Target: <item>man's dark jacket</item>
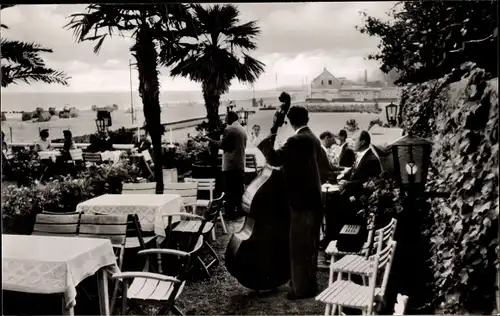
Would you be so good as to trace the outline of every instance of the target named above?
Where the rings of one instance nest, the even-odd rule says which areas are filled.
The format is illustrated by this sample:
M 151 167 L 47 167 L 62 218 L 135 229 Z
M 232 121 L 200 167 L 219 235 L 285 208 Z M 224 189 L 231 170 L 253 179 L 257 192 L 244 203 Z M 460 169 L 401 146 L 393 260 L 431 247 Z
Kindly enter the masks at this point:
M 269 138 L 264 139 L 258 146 L 266 158 L 268 163 L 273 166 L 282 166 L 286 185 L 286 190 L 291 208 L 295 210 L 322 210 L 321 185 L 328 178 L 328 174 L 331 170 L 328 160 L 319 140 L 308 127 L 304 127 L 297 133 L 289 138 L 285 144 L 279 149 L 275 150 L 272 145 Z

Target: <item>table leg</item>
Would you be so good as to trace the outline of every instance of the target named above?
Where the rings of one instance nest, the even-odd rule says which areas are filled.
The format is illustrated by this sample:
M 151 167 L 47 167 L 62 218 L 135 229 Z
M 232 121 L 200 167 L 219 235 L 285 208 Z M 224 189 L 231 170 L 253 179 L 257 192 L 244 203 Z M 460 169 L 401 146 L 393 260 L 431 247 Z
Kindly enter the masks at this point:
M 158 265 L 158 273 L 162 274 L 160 273 L 164 272 L 162 270 L 162 262 L 161 255 L 159 254 L 157 255 Z M 157 248 L 160 248 L 161 244 L 161 243 L 158 239 L 157 237 L 156 239 L 156 244 Z
M 62 315 L 70 316 L 74 316 L 74 307 L 69 308 L 71 309 L 66 309 L 66 302 L 64 294 L 62 296 Z
M 99 299 L 100 311 L 101 315 L 109 316 L 110 315 L 109 306 L 109 300 L 108 277 L 108 272 L 104 269 L 106 268 L 101 268 L 98 272 L 97 279 L 98 277 L 98 291 Z

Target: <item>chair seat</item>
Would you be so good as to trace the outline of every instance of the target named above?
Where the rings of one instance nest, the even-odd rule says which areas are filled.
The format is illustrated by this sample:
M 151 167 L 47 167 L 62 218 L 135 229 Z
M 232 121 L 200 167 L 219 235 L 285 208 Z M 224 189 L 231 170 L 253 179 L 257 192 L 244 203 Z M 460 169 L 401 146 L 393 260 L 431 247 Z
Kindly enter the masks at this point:
M 142 300 L 165 301 L 169 299 L 171 294 L 174 289 L 174 284 L 173 282 L 144 278 L 136 277 L 133 281 L 128 290 L 127 295 L 128 299 Z M 182 284 L 180 289 L 175 297 L 177 298 L 181 292 L 184 284 Z
M 257 172 L 256 168 L 245 167 L 245 173 L 255 173 Z
M 185 232 L 194 233 L 198 232 L 199 229 L 202 223 L 200 220 L 190 220 L 188 221 L 181 221 L 173 230 L 173 231 L 180 232 Z M 204 228 L 202 233 L 204 234 L 208 232 L 212 229 L 214 224 L 209 222 L 207 222 Z
M 130 248 L 138 248 L 141 246 L 137 237 L 127 237 L 126 240 L 125 248 L 129 249 Z M 147 244 L 154 240 L 157 237 L 155 236 L 152 236 L 148 237 L 143 237 L 143 240 L 145 244 Z
M 349 281 L 338 280 L 333 283 L 316 297 L 316 300 L 326 304 L 341 305 L 341 306 L 359 309 L 367 309 L 370 301 L 371 292 L 368 286 L 359 285 Z M 375 296 L 378 296 L 380 292 L 380 288 L 375 288 Z
M 208 206 L 210 202 L 209 200 L 197 200 L 196 202 L 191 205 L 193 205 L 199 207 L 197 206 L 202 207 L 208 207 Z
M 361 275 L 368 276 L 371 272 L 372 267 L 371 266 L 372 262 L 362 256 L 356 255 L 347 255 L 330 265 L 331 270 L 335 272 L 341 272 L 346 273 L 357 274 Z

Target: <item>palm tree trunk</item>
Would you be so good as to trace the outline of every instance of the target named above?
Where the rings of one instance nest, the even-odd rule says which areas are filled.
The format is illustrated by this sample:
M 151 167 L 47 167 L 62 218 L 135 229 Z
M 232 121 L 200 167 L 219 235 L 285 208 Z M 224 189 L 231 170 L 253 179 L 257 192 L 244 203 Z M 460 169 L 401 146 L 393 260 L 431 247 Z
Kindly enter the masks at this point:
M 162 166 L 163 165 L 162 156 L 163 150 L 161 140 L 164 130 L 161 124 L 161 110 L 159 100 L 159 84 L 157 66 L 157 53 L 149 27 L 145 24 L 139 31 L 136 37 L 136 44 L 131 49 L 137 62 L 139 77 L 139 92 L 143 102 L 143 108 L 146 124 L 146 128 L 150 134 L 153 148 L 153 160 L 155 165 L 154 172 L 154 176 L 156 183 L 156 194 L 164 194 L 164 188 Z
M 220 118 L 218 110 L 219 106 L 220 96 L 213 92 L 207 87 L 203 85 L 203 93 L 207 114 L 209 129 L 208 131 L 209 135 L 212 139 L 219 140 L 221 135 L 220 126 Z M 216 166 L 218 159 L 218 152 L 219 148 L 212 144 L 209 145 L 210 155 L 210 163 L 212 166 Z

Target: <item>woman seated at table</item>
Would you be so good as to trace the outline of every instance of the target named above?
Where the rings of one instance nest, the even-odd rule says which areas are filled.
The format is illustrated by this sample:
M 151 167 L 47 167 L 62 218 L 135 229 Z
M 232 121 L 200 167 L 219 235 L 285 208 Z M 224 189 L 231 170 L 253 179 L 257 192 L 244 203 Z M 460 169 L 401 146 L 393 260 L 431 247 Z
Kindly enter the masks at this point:
M 51 143 L 49 139 L 49 134 L 48 129 L 42 129 L 39 134 L 40 138 L 39 140 L 35 142 L 35 151 L 37 152 L 42 151 L 46 151 L 50 149 L 51 147 Z
M 66 161 L 71 160 L 70 150 L 73 150 L 77 148 L 72 138 L 72 134 L 70 130 L 64 130 L 63 133 L 64 138 L 63 147 L 61 151 L 61 156 L 60 156 L 63 161 Z

